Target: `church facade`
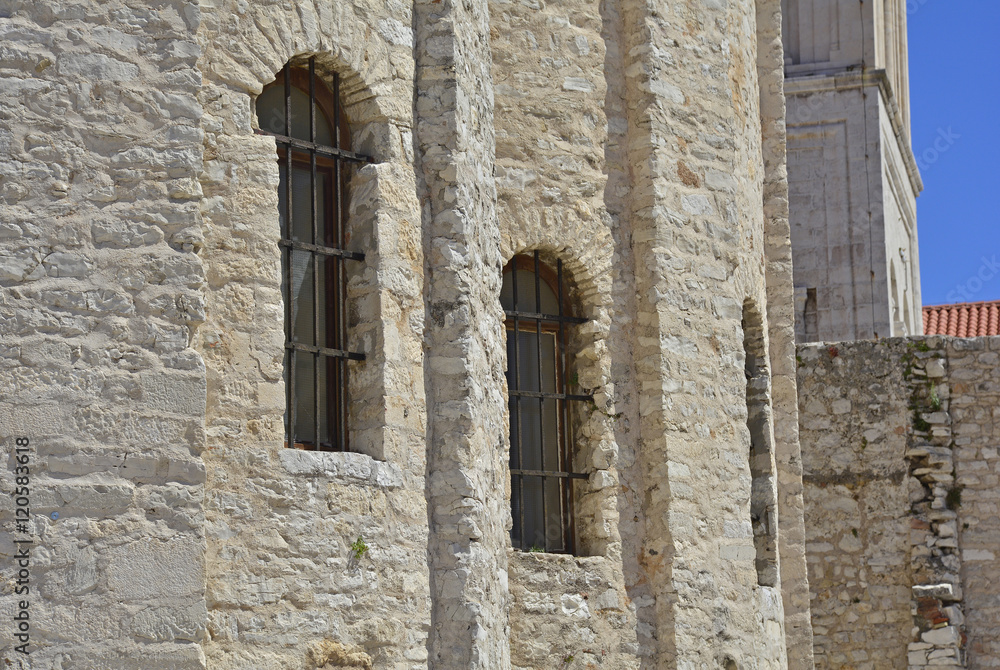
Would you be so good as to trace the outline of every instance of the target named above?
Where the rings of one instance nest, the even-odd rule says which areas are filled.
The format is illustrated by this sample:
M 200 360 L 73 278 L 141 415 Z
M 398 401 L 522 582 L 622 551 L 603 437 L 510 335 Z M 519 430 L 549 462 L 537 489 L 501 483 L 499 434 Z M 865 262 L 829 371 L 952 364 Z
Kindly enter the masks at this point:
M 5 503 L 0 551 L 7 561 L 31 542 L 30 660 L 18 651 L 17 629 L 0 626 L 5 661 L 33 668 L 812 668 L 814 660 L 799 431 L 795 337 L 799 274 L 793 275 L 785 128 L 786 57 L 779 0 L 587 1 L 383 0 L 163 0 L 155 3 L 79 1 L 0 4 L 2 120 L 0 304 L 4 393 L 0 401 L 0 436 L 11 451 L 10 494 L 20 445 L 28 449 L 30 524 L 17 524 L 17 502 Z M 14 586 L 0 594 L 4 613 L 19 611 Z M 906 201 L 920 189 L 898 169 Z

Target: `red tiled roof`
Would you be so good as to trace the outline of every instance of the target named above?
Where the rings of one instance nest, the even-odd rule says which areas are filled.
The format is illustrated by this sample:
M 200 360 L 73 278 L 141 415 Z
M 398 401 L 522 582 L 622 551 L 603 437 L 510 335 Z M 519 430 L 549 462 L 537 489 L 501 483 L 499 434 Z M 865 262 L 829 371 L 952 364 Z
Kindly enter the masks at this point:
M 923 327 L 925 335 L 944 335 L 964 337 L 975 337 L 1000 335 L 1000 300 L 990 302 L 964 303 L 923 307 Z

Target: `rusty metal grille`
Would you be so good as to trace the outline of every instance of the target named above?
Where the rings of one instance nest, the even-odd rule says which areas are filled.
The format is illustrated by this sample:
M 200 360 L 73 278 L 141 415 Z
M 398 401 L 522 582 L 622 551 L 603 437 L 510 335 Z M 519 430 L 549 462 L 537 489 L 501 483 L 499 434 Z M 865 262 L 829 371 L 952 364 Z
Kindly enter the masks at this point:
M 284 106 L 272 105 L 270 123 L 265 125 L 258 106 L 261 133 L 273 136 L 277 143 L 280 178 L 279 187 L 280 241 L 284 306 L 286 407 L 285 418 L 286 446 L 311 450 L 341 451 L 348 450 L 348 361 L 364 361 L 364 354 L 347 350 L 347 262 L 364 261 L 364 253 L 347 250 L 347 182 L 352 165 L 371 161 L 368 157 L 349 151 L 349 134 L 341 111 L 339 76 L 333 75 L 332 91 L 317 77 L 314 59 L 309 58 L 307 71 L 286 64 L 276 83 L 272 101 L 283 86 Z M 308 96 L 307 111 L 303 111 L 304 93 Z M 303 115 L 308 116 L 307 129 L 303 129 Z
M 567 328 L 588 321 L 569 314 L 561 260 L 554 271 L 541 262 L 537 251 L 531 256 L 516 256 L 504 270 L 504 285 L 501 296 L 506 318 L 508 365 L 506 373 L 510 406 L 510 453 L 511 499 L 513 522 L 511 537 L 513 546 L 523 551 L 541 551 L 553 553 L 573 553 L 575 549 L 575 531 L 573 519 L 573 480 L 588 477 L 572 470 L 572 434 L 570 402 L 592 403 L 592 396 L 569 393 L 571 382 L 567 377 Z

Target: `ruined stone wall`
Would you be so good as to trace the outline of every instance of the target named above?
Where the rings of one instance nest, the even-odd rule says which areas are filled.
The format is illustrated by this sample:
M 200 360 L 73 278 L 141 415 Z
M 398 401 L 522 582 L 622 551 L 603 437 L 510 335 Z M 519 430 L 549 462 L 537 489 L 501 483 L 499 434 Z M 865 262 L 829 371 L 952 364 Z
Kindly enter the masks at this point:
M 996 668 L 1000 662 L 1000 527 L 1000 365 L 1000 338 L 994 338 L 952 339 L 947 340 L 947 378 L 950 400 L 949 411 L 954 442 L 954 461 L 957 491 L 951 502 L 959 508 L 956 526 L 961 554 L 961 584 L 964 594 L 963 604 L 969 668 Z
M 2 485 L 0 556 L 3 566 L 0 639 L 4 664 L 20 668 L 12 619 L 21 600 L 29 602 L 31 667 L 204 668 L 203 644 L 206 639 L 204 470 L 206 369 L 198 345 L 198 328 L 206 317 L 204 248 L 198 176 L 203 163 L 197 9 L 187 2 L 46 3 L 9 1 L 0 3 L 0 197 L 0 361 L 0 438 L 8 457 Z M 29 439 L 28 506 L 31 517 L 15 527 L 15 437 Z M 14 541 L 31 540 L 28 592 L 16 593 L 12 574 Z
M 935 337 L 799 347 L 800 432 L 804 465 L 807 535 L 816 667 L 838 667 L 845 663 L 860 663 L 858 667 L 895 668 L 938 666 L 994 668 L 998 638 L 996 599 L 1000 565 L 993 550 L 996 536 L 996 401 L 1000 341 L 996 338 L 961 339 Z
M 892 341 L 800 346 L 798 375 L 800 439 L 802 449 L 806 536 L 815 662 L 817 668 L 861 667 L 876 668 L 905 668 L 912 623 L 910 608 L 912 579 L 909 569 L 908 469 L 904 456 L 911 427 L 907 410 L 910 400 L 901 357 L 907 350 L 905 342 Z

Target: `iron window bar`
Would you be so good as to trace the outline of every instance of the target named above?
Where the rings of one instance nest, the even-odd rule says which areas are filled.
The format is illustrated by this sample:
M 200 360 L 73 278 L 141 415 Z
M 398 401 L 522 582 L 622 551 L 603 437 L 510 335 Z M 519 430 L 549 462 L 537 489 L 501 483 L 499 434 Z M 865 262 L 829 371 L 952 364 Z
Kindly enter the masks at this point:
M 255 134 L 270 136 L 275 138 L 276 142 L 293 148 L 311 152 L 316 155 L 321 156 L 340 159 L 353 162 L 366 163 L 373 163 L 374 159 L 371 157 L 344 150 L 326 146 L 313 142 L 308 142 L 284 135 L 273 133 L 259 129 L 255 129 Z
M 254 132 L 273 137 L 279 150 L 279 168 L 284 174 L 284 216 L 279 243 L 285 267 L 283 298 L 285 302 L 286 400 L 286 446 L 315 450 L 347 451 L 348 447 L 347 414 L 347 361 L 365 361 L 364 353 L 348 351 L 346 325 L 347 277 L 345 261 L 364 261 L 364 253 L 347 250 L 343 185 L 344 165 L 373 162 L 372 158 L 342 147 L 342 126 L 339 76 L 334 73 L 332 95 L 317 79 L 314 56 L 308 60 L 309 140 L 293 137 L 293 76 L 300 79 L 301 70 L 295 72 L 287 62 L 282 71 L 284 94 L 284 121 L 283 134 L 260 129 Z M 294 308 L 297 298 L 293 252 L 306 254 L 305 273 L 312 272 L 311 332 L 302 333 L 296 326 Z M 295 239 L 295 206 L 293 192 L 296 172 L 308 168 L 311 242 Z M 300 356 L 312 361 L 312 435 L 299 422 L 299 412 L 305 400 L 297 397 Z M 332 147 L 317 142 L 317 108 L 332 107 L 324 115 L 330 125 Z M 318 99 L 316 86 L 323 86 L 323 100 Z M 295 85 L 299 91 L 306 92 L 304 86 Z M 321 168 L 318 157 L 325 161 Z
M 521 551 L 540 550 L 553 553 L 575 553 L 575 526 L 572 512 L 573 502 L 572 481 L 590 477 L 586 474 L 571 471 L 570 464 L 571 429 L 569 415 L 569 402 L 594 402 L 591 395 L 569 393 L 567 379 L 566 326 L 584 323 L 589 319 L 566 315 L 562 262 L 557 260 L 554 281 L 545 281 L 557 296 L 557 314 L 545 313 L 542 308 L 541 292 L 544 270 L 551 274 L 551 269 L 541 264 L 539 254 L 536 250 L 531 257 L 518 256 L 510 263 L 512 298 L 511 309 L 505 309 L 511 346 L 511 356 L 507 374 L 511 409 L 511 441 L 510 468 L 512 504 L 518 511 L 515 527 L 511 531 L 512 544 Z M 527 478 L 541 479 L 542 531 L 544 546 L 535 546 L 527 536 L 525 521 L 525 483 Z M 522 403 L 538 400 L 538 433 L 536 447 L 541 468 L 523 468 L 526 447 L 523 432 Z M 522 381 L 522 356 L 519 334 L 536 332 L 534 352 L 538 366 L 534 376 L 538 391 L 524 389 Z M 545 435 L 545 401 L 556 402 L 557 463 L 546 462 Z M 518 274 L 527 264 L 533 276 L 533 310 L 527 310 L 519 305 Z M 555 380 L 544 380 L 542 374 L 542 334 L 555 335 L 553 367 Z M 558 486 L 559 516 L 559 532 L 552 533 L 547 507 L 546 483 L 551 480 Z M 544 381 L 554 382 L 556 392 L 544 391 Z M 558 535 L 562 542 L 550 543 L 552 535 Z
M 572 400 L 588 402 L 592 400 L 592 395 L 567 394 L 561 393 L 541 392 L 531 391 L 509 390 L 509 396 L 514 397 L 537 398 L 545 399 L 568 400 Z
M 516 317 L 520 319 L 531 320 L 539 320 L 547 322 L 556 322 L 576 324 L 586 323 L 589 319 L 581 317 L 573 317 L 557 315 L 553 315 L 535 312 L 530 312 L 510 310 L 505 310 L 505 315 L 512 318 Z
M 279 242 L 280 246 L 300 251 L 307 251 L 326 256 L 335 256 L 347 259 L 361 261 L 365 260 L 365 254 L 363 253 L 299 242 L 282 239 Z
M 549 478 L 561 478 L 584 479 L 589 479 L 590 476 L 582 473 L 556 472 L 544 470 L 517 469 L 511 468 L 510 473 L 525 476 L 533 476 Z

